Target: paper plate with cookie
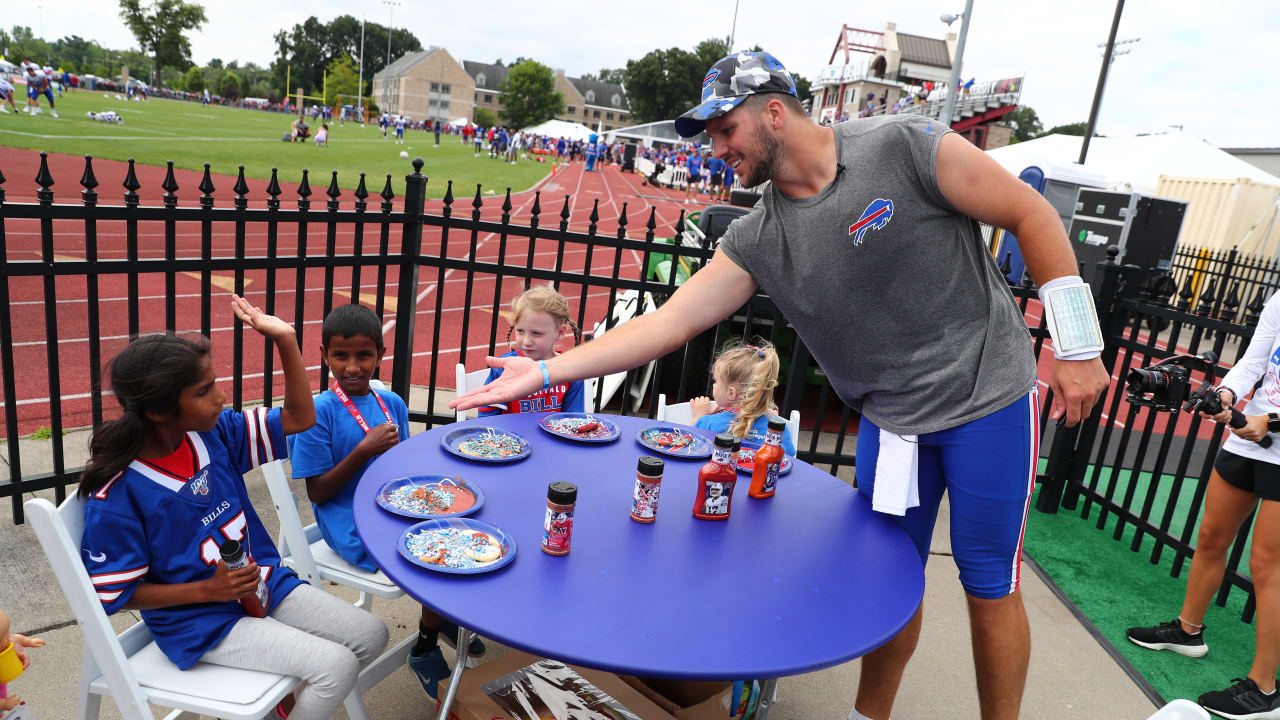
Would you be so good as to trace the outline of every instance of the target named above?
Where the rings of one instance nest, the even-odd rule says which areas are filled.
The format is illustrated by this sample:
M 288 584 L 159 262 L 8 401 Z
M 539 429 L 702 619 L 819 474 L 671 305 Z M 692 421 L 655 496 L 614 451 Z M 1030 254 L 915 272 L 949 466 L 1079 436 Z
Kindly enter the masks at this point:
M 484 505 L 484 495 L 479 487 L 459 477 L 433 474 L 419 474 L 391 480 L 384 484 L 375 498 L 378 505 L 394 514 L 413 519 L 447 518 L 470 515 Z
M 693 432 L 689 427 L 661 424 L 648 427 L 637 432 L 636 439 L 643 446 L 655 452 L 676 458 L 697 459 L 709 457 L 712 451 L 712 444 L 709 439 L 698 433 Z
M 529 456 L 531 452 L 531 445 L 524 437 L 512 431 L 491 427 L 477 427 L 473 426 L 453 430 L 444 434 L 441 439 L 441 444 L 445 450 L 457 456 L 476 461 L 494 463 L 501 463 L 517 461 Z
M 398 540 L 398 551 L 409 562 L 432 571 L 454 574 L 479 574 L 499 569 L 514 560 L 516 553 L 516 543 L 512 537 L 496 526 L 469 518 L 456 517 L 452 518 L 426 520 L 409 527 Z
M 537 426 L 549 434 L 574 441 L 592 443 L 606 443 L 616 441 L 622 434 L 616 424 L 595 414 L 568 412 L 546 413 Z

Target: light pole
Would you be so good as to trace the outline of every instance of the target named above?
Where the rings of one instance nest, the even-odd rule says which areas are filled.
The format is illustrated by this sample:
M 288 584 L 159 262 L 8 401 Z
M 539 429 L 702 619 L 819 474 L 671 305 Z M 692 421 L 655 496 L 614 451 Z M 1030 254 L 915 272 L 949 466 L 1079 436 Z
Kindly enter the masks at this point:
M 359 87 L 357 99 L 359 103 L 363 103 L 363 62 L 365 55 L 365 20 L 362 16 L 361 45 L 360 44 L 359 66 Z M 363 109 L 360 108 L 361 116 L 363 119 Z
M 739 6 L 739 0 L 735 0 L 735 7 L 732 26 L 731 27 L 731 34 L 729 37 L 728 52 L 732 53 L 733 51 L 734 39 L 736 35 L 736 22 Z
M 391 38 L 393 26 L 393 16 L 394 8 L 402 4 L 396 0 L 382 0 L 383 4 L 388 5 L 389 9 L 388 39 L 387 46 L 387 65 L 390 65 L 391 59 Z
M 396 0 L 382 0 L 383 4 L 388 5 L 389 9 L 388 39 L 387 44 L 387 68 L 391 63 L 391 45 L 393 25 L 393 16 L 394 8 L 402 4 Z M 384 80 L 384 87 L 383 100 L 381 104 L 384 112 L 386 112 L 389 105 L 390 87 L 390 76 L 388 75 Z
M 963 55 L 972 12 L 973 0 L 966 0 L 965 11 L 958 17 L 962 18 L 962 25 L 956 48 L 955 56 L 952 62 L 952 70 L 949 83 L 948 92 L 940 120 L 949 126 L 951 124 L 956 102 Z M 956 20 L 957 16 L 949 14 L 943 14 L 940 19 L 949 26 Z
M 1083 166 L 1085 162 L 1091 139 L 1095 129 L 1108 72 L 1112 59 L 1117 31 L 1123 8 L 1124 0 L 1118 0 L 1102 63 L 1089 118 L 1081 146 L 1081 151 L 1077 162 Z

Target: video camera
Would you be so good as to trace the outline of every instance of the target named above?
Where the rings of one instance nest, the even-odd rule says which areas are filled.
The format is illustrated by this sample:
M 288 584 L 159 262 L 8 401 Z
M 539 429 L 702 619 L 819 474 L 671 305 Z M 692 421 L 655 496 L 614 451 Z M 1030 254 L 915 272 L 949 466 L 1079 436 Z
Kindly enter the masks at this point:
M 1130 370 L 1127 379 L 1126 398 L 1133 405 L 1151 408 L 1158 412 L 1165 411 L 1177 414 L 1181 410 L 1192 412 L 1202 411 L 1211 415 L 1221 413 L 1223 409 L 1218 393 L 1212 387 L 1216 375 L 1217 355 L 1212 351 L 1206 351 L 1198 355 L 1176 355 L 1154 365 Z M 1246 424 L 1245 415 L 1232 407 L 1229 426 L 1239 429 Z M 1191 371 L 1203 371 L 1206 380 L 1195 390 L 1191 390 Z M 1270 436 L 1265 436 L 1256 443 L 1265 449 L 1272 444 Z

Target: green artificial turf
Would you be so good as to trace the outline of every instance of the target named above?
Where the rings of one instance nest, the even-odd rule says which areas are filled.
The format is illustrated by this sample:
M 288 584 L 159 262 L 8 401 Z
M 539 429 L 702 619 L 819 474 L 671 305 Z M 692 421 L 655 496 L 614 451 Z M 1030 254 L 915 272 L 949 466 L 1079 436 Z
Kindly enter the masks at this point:
M 483 156 L 473 158 L 473 146 L 462 146 L 457 136 L 442 135 L 438 149 L 431 133 L 406 129 L 404 146 L 383 139 L 376 125 L 330 124 L 328 148 L 318 148 L 312 143 L 288 143 L 280 141 L 294 116 L 268 112 L 161 99 L 135 103 L 115 99 L 115 93 L 76 90 L 56 99 L 60 118 L 52 118 L 46 101 L 42 98 L 43 115 L 0 114 L 0 146 L 123 160 L 134 158 L 141 164 L 160 165 L 171 159 L 178 168 L 201 170 L 209 162 L 214 172 L 233 175 L 242 163 L 247 177 L 269 179 L 272 166 L 279 168 L 281 181 L 298 182 L 304 168 L 311 170 L 310 183 L 322 200 L 332 170 L 339 170 L 339 186 L 354 191 L 361 171 L 367 173 L 367 187 L 371 195 L 380 192 L 389 172 L 397 197 L 404 194 L 404 176 L 412 172 L 411 161 L 399 158 L 400 151 L 424 158 L 428 197 L 443 197 L 447 180 L 454 180 L 456 196 L 463 200 L 474 195 L 477 182 L 501 195 L 509 185 L 513 191 L 527 190 L 550 171 L 550 164 L 521 160 L 516 166 Z M 124 118 L 124 124 L 99 123 L 85 118 L 85 112 L 114 110 Z M 20 85 L 15 100 L 21 109 L 26 96 Z M 320 123 L 307 122 L 318 131 Z
M 1126 640 L 1125 629 L 1137 625 L 1151 625 L 1173 619 L 1180 610 L 1189 563 L 1185 563 L 1179 579 L 1169 575 L 1175 555 L 1166 547 L 1157 565 L 1150 562 L 1153 540 L 1145 535 L 1138 553 L 1130 551 L 1134 529 L 1127 524 L 1120 541 L 1114 540 L 1115 516 L 1110 514 L 1104 529 L 1097 529 L 1099 508 L 1095 503 L 1087 520 L 1080 517 L 1081 504 L 1074 510 L 1061 509 L 1057 514 L 1043 514 L 1033 510 L 1026 529 L 1025 550 L 1120 652 L 1166 700 L 1181 698 L 1195 699 L 1202 692 L 1226 687 L 1232 678 L 1243 677 L 1251 668 L 1254 645 L 1254 626 L 1240 621 L 1247 595 L 1234 588 L 1224 608 L 1212 602 L 1205 620 L 1209 654 L 1197 660 L 1166 651 L 1149 651 Z M 1195 481 L 1188 478 L 1178 496 L 1172 526 L 1179 533 L 1190 508 Z M 1161 477 L 1153 516 L 1161 517 L 1173 477 L 1167 475 Z M 1140 511 L 1151 473 L 1137 475 L 1136 509 Z M 1113 496 L 1121 498 L 1133 474 L 1123 469 L 1117 475 L 1120 484 Z M 1110 468 L 1102 469 L 1100 489 L 1106 489 Z M 1247 552 L 1240 566 L 1247 572 Z

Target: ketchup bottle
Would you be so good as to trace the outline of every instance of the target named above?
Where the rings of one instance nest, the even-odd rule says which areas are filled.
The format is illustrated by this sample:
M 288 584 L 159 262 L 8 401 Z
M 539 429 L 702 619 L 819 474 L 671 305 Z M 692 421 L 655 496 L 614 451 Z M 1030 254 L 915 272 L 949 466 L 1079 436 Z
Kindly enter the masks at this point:
M 730 517 L 732 494 L 737 478 L 737 473 L 732 464 L 734 460 L 733 453 L 734 437 L 728 433 L 721 433 L 715 437 L 712 459 L 701 467 L 698 477 L 698 491 L 693 508 L 694 517 L 707 520 L 724 520 Z
M 777 481 L 784 455 L 781 445 L 782 434 L 785 430 L 785 422 L 781 417 L 769 417 L 765 443 L 756 453 L 752 478 L 749 488 L 749 495 L 754 498 L 770 498 L 775 494 Z
M 259 618 L 266 617 L 269 604 L 269 591 L 260 578 L 255 593 L 243 597 L 238 600 L 247 614 L 252 617 Z M 243 568 L 250 564 L 252 560 L 245 552 L 241 544 L 235 540 L 226 540 L 219 548 L 221 556 L 231 570 Z

